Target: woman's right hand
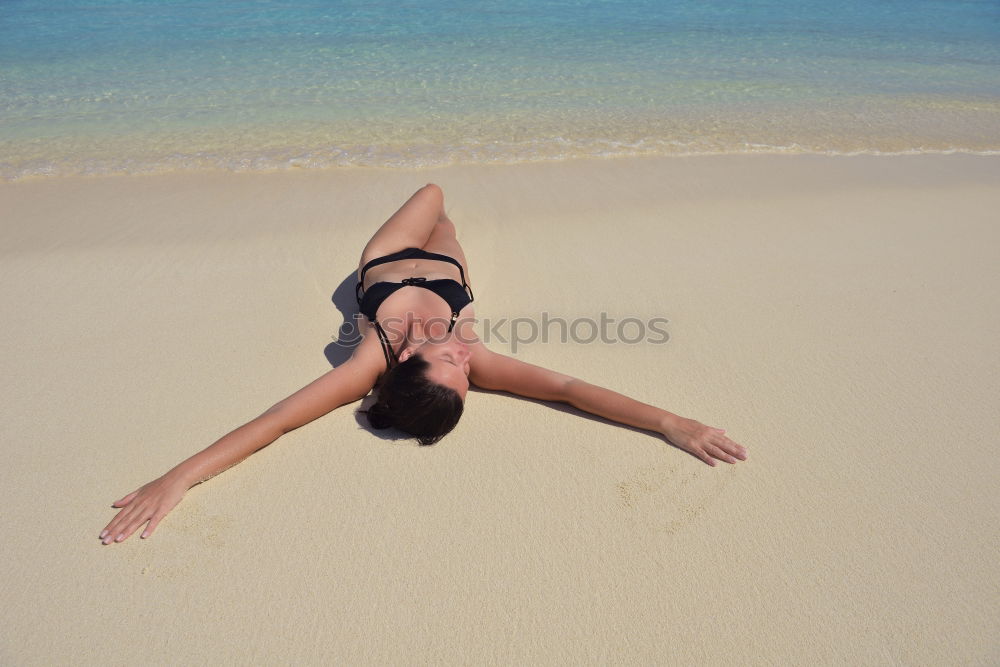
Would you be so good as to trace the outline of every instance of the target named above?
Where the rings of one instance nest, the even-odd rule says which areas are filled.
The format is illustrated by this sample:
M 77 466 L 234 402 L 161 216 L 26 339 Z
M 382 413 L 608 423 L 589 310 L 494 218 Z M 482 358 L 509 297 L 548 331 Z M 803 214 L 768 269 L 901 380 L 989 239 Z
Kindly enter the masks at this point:
M 168 473 L 163 476 L 145 485 L 113 503 L 112 507 L 122 508 L 101 533 L 99 537 L 104 545 L 114 542 L 121 542 L 130 536 L 142 525 L 148 523 L 140 537 L 145 538 L 151 535 L 162 518 L 178 504 L 190 486 L 177 476 Z
M 732 464 L 747 459 L 747 449 L 725 436 L 725 430 L 711 427 L 694 420 L 671 414 L 664 422 L 661 432 L 669 441 L 700 459 L 710 466 L 716 466 L 716 459 Z

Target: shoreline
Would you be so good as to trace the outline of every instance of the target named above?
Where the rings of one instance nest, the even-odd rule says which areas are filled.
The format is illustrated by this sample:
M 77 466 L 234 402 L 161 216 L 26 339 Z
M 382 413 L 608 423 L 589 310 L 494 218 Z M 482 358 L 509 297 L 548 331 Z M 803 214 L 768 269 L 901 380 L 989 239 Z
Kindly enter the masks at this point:
M 11 176 L 0 176 L 0 185 L 49 179 L 78 178 L 148 177 L 186 175 L 216 176 L 230 174 L 331 173 L 346 171 L 365 171 L 406 172 L 472 168 L 485 166 L 502 167 L 549 164 L 553 165 L 581 162 L 656 159 L 684 159 L 770 157 L 827 157 L 832 158 L 941 156 L 964 155 L 979 157 L 992 157 L 1000 155 L 1000 148 L 979 149 L 959 147 L 937 148 L 912 148 L 897 150 L 864 149 L 840 150 L 821 150 L 804 148 L 798 145 L 778 146 L 761 146 L 740 150 L 711 150 L 675 151 L 639 150 L 632 152 L 624 151 L 617 153 L 589 153 L 535 157 L 485 159 L 481 156 L 443 159 L 426 163 L 403 164 L 356 162 L 332 162 L 327 159 L 301 158 L 283 158 L 277 161 L 263 157 L 246 158 L 237 160 L 240 164 L 255 163 L 253 167 L 221 166 L 217 163 L 208 162 L 197 166 L 184 165 L 152 166 L 138 170 L 133 167 L 103 167 L 93 172 L 75 170 L 59 172 L 48 166 L 43 172 L 21 173 Z

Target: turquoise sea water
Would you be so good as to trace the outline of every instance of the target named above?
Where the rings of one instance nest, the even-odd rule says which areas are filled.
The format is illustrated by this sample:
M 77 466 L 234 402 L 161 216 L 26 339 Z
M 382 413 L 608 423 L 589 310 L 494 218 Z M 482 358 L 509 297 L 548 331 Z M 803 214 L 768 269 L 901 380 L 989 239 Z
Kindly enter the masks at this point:
M 215 1 L 199 0 L 5 0 L 0 3 L 0 179 L 37 174 L 140 172 L 195 168 L 264 169 L 342 165 L 412 166 L 485 161 L 511 162 L 599 155 L 719 153 L 761 151 L 845 153 L 863 152 L 1000 151 L 1000 3 L 996 0 L 821 0 L 513 0 Z

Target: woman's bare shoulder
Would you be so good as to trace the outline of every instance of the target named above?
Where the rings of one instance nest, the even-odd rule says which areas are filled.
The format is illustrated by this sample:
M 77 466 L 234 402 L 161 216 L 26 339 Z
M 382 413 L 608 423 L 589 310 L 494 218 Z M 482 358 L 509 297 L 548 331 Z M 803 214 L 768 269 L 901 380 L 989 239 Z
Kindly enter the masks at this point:
M 504 391 L 519 395 L 546 400 L 564 400 L 566 384 L 573 380 L 573 377 L 521 361 L 511 356 L 491 351 L 478 341 L 470 346 L 471 353 L 469 380 L 476 386 L 486 389 Z
M 373 328 L 365 319 L 362 328 L 362 339 L 353 349 L 351 356 L 345 364 L 350 364 L 359 370 L 363 369 L 375 374 L 376 379 L 385 369 L 386 363 L 382 347 Z

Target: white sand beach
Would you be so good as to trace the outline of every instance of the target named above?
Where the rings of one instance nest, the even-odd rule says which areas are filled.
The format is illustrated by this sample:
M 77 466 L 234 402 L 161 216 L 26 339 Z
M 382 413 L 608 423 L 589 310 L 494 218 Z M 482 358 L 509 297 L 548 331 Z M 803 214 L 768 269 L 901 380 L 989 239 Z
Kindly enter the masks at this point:
M 1000 662 L 1000 502 L 997 435 L 1000 430 L 1000 158 L 960 155 L 824 157 L 750 155 L 599 160 L 414 170 L 352 169 L 271 173 L 47 178 L 0 184 L 4 465 L 0 466 L 4 576 L 0 663 L 10 665 L 101 664 L 867 664 L 988 665 Z M 457 430 L 432 448 L 370 429 L 353 404 L 287 435 L 240 465 L 193 489 L 150 538 L 102 546 L 97 535 L 115 513 L 109 505 L 347 358 L 334 341 L 352 313 L 354 272 L 364 241 L 417 188 L 430 180 L 441 185 L 468 256 L 479 319 L 667 319 L 665 343 L 525 342 L 515 355 L 722 428 L 750 450 L 748 462 L 711 468 L 652 434 L 583 416 L 570 408 L 472 390 Z M 491 348 L 511 352 L 511 342 L 493 339 Z

